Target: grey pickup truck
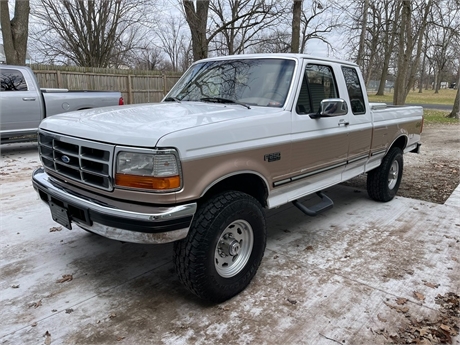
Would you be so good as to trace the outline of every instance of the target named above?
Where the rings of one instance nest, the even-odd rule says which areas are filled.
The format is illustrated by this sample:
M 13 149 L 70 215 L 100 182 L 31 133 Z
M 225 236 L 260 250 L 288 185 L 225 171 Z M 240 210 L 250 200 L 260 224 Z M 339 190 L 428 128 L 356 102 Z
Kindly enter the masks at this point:
M 66 89 L 40 89 L 34 74 L 30 68 L 21 66 L 0 65 L 0 88 L 1 142 L 23 141 L 29 138 L 34 138 L 41 120 L 52 115 L 71 111 L 116 105 L 123 105 L 124 103 L 120 92 L 92 91 L 70 91 Z

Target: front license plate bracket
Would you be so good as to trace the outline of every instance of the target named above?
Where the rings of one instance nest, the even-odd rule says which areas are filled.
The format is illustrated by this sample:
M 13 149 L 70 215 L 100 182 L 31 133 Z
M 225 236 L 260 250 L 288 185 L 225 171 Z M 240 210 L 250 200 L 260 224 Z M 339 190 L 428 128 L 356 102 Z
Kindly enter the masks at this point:
M 62 225 L 70 230 L 72 229 L 70 219 L 68 214 L 67 209 L 55 204 L 54 202 L 50 201 L 49 206 L 50 204 L 50 206 L 51 213 L 53 220 Z

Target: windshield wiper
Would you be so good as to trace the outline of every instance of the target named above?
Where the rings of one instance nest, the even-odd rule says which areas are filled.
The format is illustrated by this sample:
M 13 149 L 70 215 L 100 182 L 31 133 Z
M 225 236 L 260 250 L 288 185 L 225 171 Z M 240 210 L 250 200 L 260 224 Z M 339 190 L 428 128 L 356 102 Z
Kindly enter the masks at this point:
M 223 103 L 228 103 L 241 105 L 247 108 L 247 109 L 251 109 L 250 106 L 244 103 L 230 99 L 223 98 L 219 97 L 203 97 L 205 98 L 201 98 L 200 101 L 208 102 Z
M 163 100 L 164 101 L 173 101 L 179 103 L 181 103 L 181 100 L 175 97 L 168 97 Z

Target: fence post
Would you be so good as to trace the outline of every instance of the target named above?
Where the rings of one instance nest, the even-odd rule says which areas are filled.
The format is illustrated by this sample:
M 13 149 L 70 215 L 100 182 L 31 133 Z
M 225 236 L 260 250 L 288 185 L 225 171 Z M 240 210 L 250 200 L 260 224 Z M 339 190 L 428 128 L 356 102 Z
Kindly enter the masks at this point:
M 57 87 L 60 88 L 62 87 L 62 83 L 61 74 L 60 70 L 58 70 L 56 71 L 57 75 Z
M 132 84 L 131 75 L 129 75 L 127 76 L 128 80 L 128 104 L 133 104 L 132 86 Z
M 163 96 L 162 98 L 166 95 L 167 91 L 167 80 L 166 75 L 163 75 Z

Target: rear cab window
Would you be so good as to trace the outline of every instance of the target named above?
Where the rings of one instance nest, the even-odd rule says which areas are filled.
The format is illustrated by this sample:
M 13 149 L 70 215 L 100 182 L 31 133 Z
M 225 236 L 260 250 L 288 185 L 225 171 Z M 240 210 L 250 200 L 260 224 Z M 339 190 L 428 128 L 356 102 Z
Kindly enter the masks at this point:
M 0 91 L 28 91 L 27 84 L 23 75 L 19 70 L 11 69 L 1 69 L 0 80 Z
M 350 101 L 351 109 L 354 115 L 362 115 L 366 113 L 366 108 L 362 88 L 356 69 L 352 67 L 342 66 L 342 70 L 344 77 L 347 89 L 348 94 Z
M 299 114 L 306 114 L 317 113 L 320 109 L 322 99 L 337 98 L 338 96 L 337 88 L 333 72 L 332 67 L 324 65 L 314 64 L 308 64 L 305 69 L 301 87 L 296 106 L 296 112 Z

